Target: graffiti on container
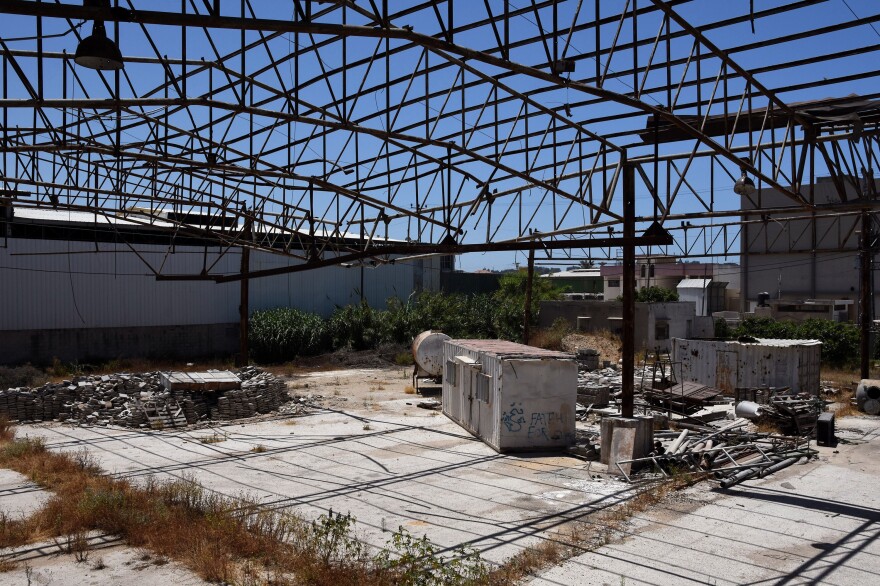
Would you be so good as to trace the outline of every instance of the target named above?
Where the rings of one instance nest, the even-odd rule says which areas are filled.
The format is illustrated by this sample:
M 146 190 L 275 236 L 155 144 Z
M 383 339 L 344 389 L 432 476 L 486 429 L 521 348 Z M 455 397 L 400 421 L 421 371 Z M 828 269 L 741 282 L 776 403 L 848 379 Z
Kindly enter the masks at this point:
M 525 429 L 528 438 L 533 440 L 554 441 L 573 441 L 574 437 L 571 423 L 574 415 L 573 410 L 570 406 L 566 405 L 559 411 L 533 412 L 528 415 L 528 425 Z M 514 433 L 522 431 L 527 420 L 521 405 L 513 403 L 510 411 L 504 412 L 502 420 L 508 431 Z
M 508 432 L 513 432 L 513 433 L 521 431 L 523 424 L 527 422 L 523 416 L 524 414 L 521 403 L 511 403 L 509 411 L 505 411 L 502 415 L 502 422 L 506 427 Z
M 531 418 L 531 422 L 528 431 L 528 438 L 533 439 L 542 438 L 549 441 L 549 437 L 547 435 L 547 422 L 548 418 L 556 416 L 556 412 L 540 413 L 532 413 Z

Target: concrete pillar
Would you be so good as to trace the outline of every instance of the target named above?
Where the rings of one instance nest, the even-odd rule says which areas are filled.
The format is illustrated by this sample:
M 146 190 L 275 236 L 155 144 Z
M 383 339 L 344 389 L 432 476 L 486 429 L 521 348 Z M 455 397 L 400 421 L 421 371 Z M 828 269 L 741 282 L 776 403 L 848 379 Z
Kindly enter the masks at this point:
M 630 460 L 645 457 L 651 451 L 653 444 L 653 416 L 641 416 L 636 418 L 627 418 L 607 417 L 602 419 L 600 423 L 600 462 L 607 465 L 610 473 L 618 473 L 616 462 L 623 460 Z M 625 466 L 625 471 L 629 474 L 629 466 Z

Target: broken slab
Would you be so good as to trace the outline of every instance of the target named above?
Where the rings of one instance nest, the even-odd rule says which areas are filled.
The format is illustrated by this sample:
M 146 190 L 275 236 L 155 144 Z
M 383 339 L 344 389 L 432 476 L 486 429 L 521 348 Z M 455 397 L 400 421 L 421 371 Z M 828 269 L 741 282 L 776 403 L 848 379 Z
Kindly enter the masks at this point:
M 234 390 L 241 387 L 241 379 L 231 371 L 208 371 L 206 372 L 170 372 L 160 373 L 160 380 L 163 387 L 167 390 L 218 391 Z

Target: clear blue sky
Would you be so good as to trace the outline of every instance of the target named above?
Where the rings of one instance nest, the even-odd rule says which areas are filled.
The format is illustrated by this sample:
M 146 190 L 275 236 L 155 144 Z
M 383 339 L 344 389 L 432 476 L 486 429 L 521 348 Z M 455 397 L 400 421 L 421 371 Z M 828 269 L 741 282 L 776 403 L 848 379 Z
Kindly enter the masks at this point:
M 362 135 L 356 142 L 348 132 L 336 132 L 327 139 L 329 163 L 322 159 L 320 141 L 302 142 L 316 126 L 303 122 L 276 125 L 273 117 L 238 115 L 215 128 L 214 143 L 225 143 L 231 152 L 249 150 L 248 129 L 273 129 L 257 135 L 255 149 L 276 150 L 291 140 L 297 143 L 292 152 L 283 150 L 267 155 L 260 163 L 287 167 L 289 155 L 299 175 L 323 175 L 356 162 L 355 142 L 361 155 L 382 153 L 383 140 Z M 298 72 L 291 61 L 256 76 L 260 83 L 248 97 L 269 110 L 285 107 L 273 90 L 291 90 L 298 79 L 301 103 L 326 104 L 341 92 L 341 75 L 333 74 L 329 84 L 320 75 L 342 64 L 338 44 L 301 58 Z M 828 0 L 805 9 L 760 20 L 753 35 L 748 22 L 707 36 L 723 50 L 850 19 L 879 13 L 880 3 L 868 0 Z M 390 60 L 391 71 L 403 81 L 388 90 L 364 91 L 347 117 L 366 127 L 383 130 L 390 121 L 395 131 L 424 137 L 425 107 L 423 100 L 403 108 L 395 121 L 371 115 L 379 109 L 423 94 L 421 77 L 407 90 L 409 73 L 425 64 L 420 48 L 395 53 Z M 365 163 L 358 168 L 360 183 L 336 170 L 330 180 L 404 207 L 414 207 L 417 186 L 422 207 L 441 204 L 445 177 L 433 173 L 413 182 L 414 169 L 394 174 L 391 181 L 404 183 L 389 188 L 382 179 L 370 179 L 371 172 L 386 168 L 383 158 L 373 168 Z M 810 40 L 732 55 L 747 70 L 880 42 L 880 34 L 868 25 Z M 492 240 L 513 238 L 520 232 L 520 210 L 528 225 L 544 232 L 554 229 L 554 210 L 562 229 L 590 223 L 589 212 L 576 205 L 564 215 L 569 201 L 548 195 L 544 188 L 531 188 L 511 210 Z M 703 209 L 699 199 L 713 197 L 716 209 L 738 210 L 739 198 L 732 193 L 733 183 L 717 165 L 713 190 L 708 160 L 693 163 L 671 213 L 690 213 Z M 875 53 L 853 58 L 800 67 L 790 73 L 757 74 L 760 81 L 771 88 L 875 69 Z M 572 89 L 561 88 L 541 94 L 535 99 L 548 108 L 562 111 L 563 104 L 573 104 L 571 119 L 578 122 L 633 110 L 611 102 L 576 105 L 592 97 Z M 469 173 L 502 192 L 523 186 L 523 180 L 493 172 L 488 163 L 458 158 L 451 192 L 469 200 L 480 190 L 459 171 Z M 748 0 L 714 1 L 690 2 L 675 9 L 696 26 L 749 13 Z M 129 62 L 120 95 L 144 97 L 163 82 L 165 73 L 160 66 Z M 788 102 L 875 92 L 876 80 L 872 77 L 834 86 L 807 88 L 780 97 Z M 0 23 L 0 34 L 11 49 L 35 50 L 36 20 L 31 17 L 5 16 Z M 44 19 L 44 50 L 73 52 L 77 45 L 70 24 L 86 35 L 92 24 Z M 77 79 L 68 71 L 67 98 L 83 97 L 83 86 L 92 97 L 109 97 L 113 76 L 76 67 Z M 469 149 L 494 140 L 494 128 L 473 129 L 494 120 L 495 111 L 476 109 L 465 116 L 464 129 Z M 155 56 L 155 51 L 137 24 L 120 24 L 120 46 L 125 57 Z M 380 60 L 350 68 L 346 73 L 350 95 L 362 85 L 368 90 L 384 80 L 385 62 Z M 557 133 L 557 168 L 532 172 L 538 180 L 549 181 L 561 173 L 574 173 L 577 165 L 561 163 L 569 156 L 574 131 L 560 127 Z M 507 252 L 462 256 L 459 269 L 510 268 L 525 257 Z M 150 25 L 148 30 L 160 54 L 175 58 L 182 57 L 180 30 Z M 241 62 L 238 57 L 222 61 L 230 76 L 214 70 L 214 86 L 228 79 L 236 83 L 213 97 L 219 102 L 236 103 Z M 606 89 L 623 93 L 632 91 L 632 76 L 616 77 L 614 73 L 632 66 L 632 53 L 627 51 L 611 59 Z M 186 51 L 188 60 L 218 60 L 201 29 L 188 29 Z M 518 170 L 552 164 L 554 150 L 546 148 L 527 162 L 523 153 L 501 156 L 502 164 Z M 487 239 L 488 214 L 483 209 L 462 223 L 465 243 Z M 491 27 L 456 35 L 456 44 L 485 50 L 495 45 Z M 348 59 L 367 58 L 385 44 L 377 39 L 352 37 L 347 42 Z M 60 60 L 45 61 L 44 80 L 47 98 L 62 97 Z M 645 114 L 624 121 L 589 123 L 586 130 L 602 135 L 645 125 Z M 429 10 L 396 20 L 395 25 L 412 25 L 417 32 L 436 34 L 440 28 Z M 176 113 L 168 122 L 186 129 L 203 126 L 210 116 L 204 107 Z M 292 2 L 253 2 L 258 17 L 293 18 Z M 267 45 L 276 60 L 296 45 L 313 42 L 305 35 L 280 35 Z M 235 51 L 242 39 L 239 31 L 214 31 L 211 36 L 221 57 Z M 537 34 L 538 22 L 532 13 L 514 18 L 510 33 L 512 41 Z M 152 141 L 146 127 L 128 127 L 139 117 L 133 112 L 123 114 L 122 142 Z M 482 2 L 455 2 L 456 22 L 476 21 L 487 16 Z M 574 33 L 567 52 L 571 58 L 595 50 L 593 30 Z M 511 60 L 537 66 L 547 61 L 541 45 L 513 49 Z M 458 67 L 447 67 L 431 75 L 431 92 L 460 83 Z M 457 90 L 429 101 L 428 112 L 450 111 L 460 107 L 461 94 Z M 433 134 L 462 144 L 460 117 L 444 119 Z M 293 189 L 257 186 L 259 194 L 293 202 L 304 194 L 301 183 Z M 316 202 L 328 218 L 354 217 L 343 208 L 337 212 L 331 195 L 317 191 Z M 186 96 L 200 96 L 207 90 L 208 70 L 188 77 Z M 466 90 L 464 97 L 467 106 L 481 105 L 492 97 L 488 84 Z M 264 49 L 247 53 L 245 68 L 250 74 L 265 68 L 270 56 Z M 403 219 L 390 222 L 389 235 L 394 238 L 417 237 L 413 223 Z M 521 92 L 544 86 L 544 82 L 521 75 L 502 79 Z M 641 180 L 637 181 L 637 213 L 650 215 L 653 202 Z M 515 119 L 523 104 L 517 99 L 502 102 L 497 113 L 498 120 Z M 9 126 L 31 126 L 33 113 L 30 109 L 9 110 Z M 657 16 L 639 20 L 639 38 L 654 37 L 661 21 Z M 560 29 L 571 25 L 578 2 L 572 1 L 559 4 Z M 493 227 L 515 200 L 507 194 L 493 203 Z M 687 57 L 693 40 L 686 37 L 672 41 L 672 58 Z M 204 151 L 203 142 L 178 140 L 171 150 L 187 157 L 193 149 Z M 28 97 L 23 85 L 11 74 L 6 92 L 11 99 Z M 584 2 L 575 23 L 589 23 L 595 18 L 593 2 Z M 523 131 L 522 121 L 497 124 L 499 137 Z M 89 123 L 90 130 L 115 129 L 115 115 L 108 113 L 101 121 Z M 648 76 L 647 88 L 665 83 L 666 70 L 658 68 Z M 136 8 L 168 10 L 180 3 L 134 2 Z M 20 63 L 33 83 L 36 78 L 36 60 L 21 56 Z M 559 188 L 575 195 L 583 184 L 575 177 L 561 182 Z M 602 15 L 618 13 L 624 0 L 602 1 Z M 685 142 L 661 146 L 661 153 L 688 152 L 692 146 Z M 548 129 L 551 119 L 545 115 L 530 122 L 530 131 Z M 420 154 L 443 159 L 444 148 L 418 146 Z M 592 74 L 592 62 L 583 61 L 572 78 L 578 79 Z M 758 11 L 790 3 L 777 0 L 755 0 Z M 49 107 L 43 112 L 55 124 L 61 124 L 63 111 Z M 552 28 L 552 12 L 548 7 L 539 13 L 544 30 Z M 704 60 L 703 77 L 717 73 L 719 61 Z M 504 71 L 470 60 L 471 65 L 490 76 Z M 665 103 L 665 91 L 644 95 L 646 103 Z M 406 167 L 410 154 L 392 156 L 391 167 Z M 632 40 L 629 20 L 620 31 L 619 44 Z M 678 104 L 694 100 L 695 89 L 683 88 Z M 603 47 L 615 33 L 616 25 L 602 27 Z M 237 16 L 238 4 L 224 1 L 224 13 Z M 639 50 L 639 63 L 646 62 L 651 52 L 651 44 Z M 630 149 L 630 156 L 650 154 L 648 147 Z M 15 161 L 7 154 L 4 167 L 11 175 Z M 442 57 L 429 53 L 430 66 L 442 64 Z M 246 43 L 257 41 L 259 34 L 250 30 L 245 36 Z M 654 63 L 663 62 L 665 51 L 662 41 Z M 225 190 L 205 184 L 204 189 L 219 196 Z M 348 23 L 359 24 L 364 19 L 349 12 Z M 665 168 L 659 170 L 661 192 L 665 192 Z M 585 153 L 595 151 L 596 141 L 584 142 Z M 494 14 L 502 10 L 502 2 L 489 2 Z M 340 23 L 338 13 L 319 20 Z M 168 182 L 180 181 L 180 173 L 168 173 Z M 41 175 L 52 176 L 50 165 L 43 164 Z M 438 241 L 442 236 L 423 233 L 421 238 Z M 512 1 L 512 8 L 527 6 L 526 0 Z M 678 80 L 684 67 L 678 66 L 671 75 Z M 235 197 L 234 180 L 224 192 Z M 731 80 L 731 94 L 743 84 Z M 422 159 L 422 173 L 434 165 Z M 391 1 L 392 11 L 408 4 Z M 467 83 L 476 79 L 474 73 L 465 73 Z M 734 166 L 726 162 L 729 173 L 738 174 Z M 508 151 L 524 147 L 518 140 Z M 153 113 L 157 108 L 144 107 L 141 112 Z M 711 92 L 711 84 L 703 85 L 703 93 Z M 692 64 L 686 79 L 696 75 Z M 143 189 L 130 181 L 129 190 Z M 113 135 L 98 140 L 109 144 Z M 392 49 L 404 43 L 391 40 Z M 736 143 L 748 141 L 744 133 Z

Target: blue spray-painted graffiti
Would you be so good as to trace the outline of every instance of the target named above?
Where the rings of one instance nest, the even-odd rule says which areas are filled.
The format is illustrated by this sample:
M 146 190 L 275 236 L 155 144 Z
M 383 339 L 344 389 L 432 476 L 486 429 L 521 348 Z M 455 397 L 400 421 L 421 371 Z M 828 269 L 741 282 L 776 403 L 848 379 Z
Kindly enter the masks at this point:
M 511 404 L 511 410 L 503 413 L 502 422 L 506 427 L 508 432 L 514 433 L 525 431 L 529 440 L 556 442 L 562 440 L 569 442 L 574 440 L 573 417 L 573 409 L 567 405 L 563 406 L 560 411 L 533 412 L 528 415 L 529 425 L 524 429 L 526 419 L 521 404 Z
M 508 432 L 513 432 L 513 433 L 521 431 L 523 425 L 526 421 L 523 415 L 524 413 L 520 403 L 511 403 L 510 411 L 505 411 L 502 415 L 502 422 L 506 427 Z
M 531 418 L 531 422 L 528 431 L 528 438 L 531 439 L 542 438 L 549 441 L 550 438 L 547 435 L 547 421 L 548 417 L 555 417 L 557 413 L 553 412 L 547 413 L 532 413 Z

